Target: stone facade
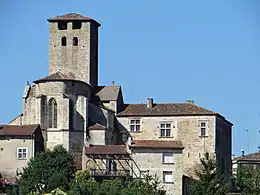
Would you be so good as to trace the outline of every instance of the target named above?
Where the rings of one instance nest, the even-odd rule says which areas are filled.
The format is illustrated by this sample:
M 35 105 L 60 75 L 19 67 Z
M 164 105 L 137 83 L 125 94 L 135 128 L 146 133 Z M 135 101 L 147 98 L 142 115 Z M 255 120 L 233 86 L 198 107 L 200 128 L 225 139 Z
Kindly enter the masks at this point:
M 123 117 L 119 116 L 118 120 L 122 125 L 121 132 L 129 132 L 134 140 L 175 140 L 182 141 L 184 146 L 183 155 L 183 166 L 184 174 L 188 176 L 194 176 L 194 168 L 197 164 L 204 153 L 208 152 L 212 154 L 217 153 L 217 160 L 219 161 L 220 156 L 225 159 L 225 173 L 228 177 L 231 173 L 231 166 L 230 162 L 231 156 L 231 126 L 216 116 L 157 116 L 146 117 L 146 116 Z M 160 137 L 160 123 L 171 123 L 171 135 L 168 137 Z M 140 120 L 140 132 L 130 132 L 130 120 L 135 119 Z M 205 121 L 206 125 L 206 136 L 200 136 L 200 123 Z M 225 133 L 225 136 L 220 136 L 215 132 L 220 132 Z M 221 124 L 221 126 L 217 126 L 217 124 Z M 218 142 L 215 140 L 218 139 Z
M 49 57 L 49 76 L 59 71 L 68 72 L 73 74 L 77 80 L 80 80 L 89 84 L 96 88 L 98 80 L 98 66 L 97 68 L 98 60 L 98 25 L 92 22 L 70 21 L 63 22 L 67 25 L 67 29 L 61 30 L 58 27 L 60 22 L 64 21 L 57 21 L 55 22 L 50 22 L 50 34 Z M 82 27 L 79 29 L 72 29 L 73 23 L 80 22 Z M 78 45 L 73 45 L 73 38 L 77 38 L 78 42 Z M 66 38 L 66 45 L 62 46 L 62 37 Z
M 83 146 L 86 138 L 86 134 L 88 123 L 88 100 L 91 94 L 90 87 L 85 84 L 79 82 L 67 81 L 51 81 L 47 82 L 43 82 L 35 84 L 31 88 L 27 83 L 25 90 L 26 93 L 23 98 L 23 120 L 22 124 L 40 124 L 42 128 L 46 130 L 47 134 L 46 141 L 46 147 L 51 148 L 58 144 L 63 144 L 65 148 L 70 149 L 74 149 L 75 147 L 80 151 Z M 57 127 L 51 127 L 48 125 L 49 121 L 48 110 L 48 104 L 51 99 L 55 99 L 57 106 Z M 69 132 L 69 129 L 74 130 Z
M 158 104 L 154 106 L 153 99 L 150 98 L 147 105 L 124 104 L 122 91 L 120 86 L 115 86 L 113 81 L 112 86 L 98 86 L 98 30 L 99 24 L 93 19 L 77 14 L 65 14 L 48 20 L 50 24 L 49 63 L 49 73 L 47 77 L 34 81 L 34 85 L 26 84 L 23 96 L 23 113 L 11 121 L 9 125 L 16 125 L 39 124 L 46 134 L 44 134 L 45 148 L 51 148 L 60 143 L 68 150 L 82 153 L 82 167 L 93 166 L 93 161 L 85 157 L 85 146 L 90 144 L 95 145 L 125 145 L 131 136 L 133 140 L 144 140 L 181 141 L 185 149 L 179 149 L 167 148 L 163 150 L 159 147 L 151 149 L 133 149 L 131 155 L 135 163 L 142 169 L 149 169 L 151 174 L 156 173 L 161 180 L 163 171 L 173 171 L 173 184 L 164 184 L 168 194 L 181 194 L 182 186 L 182 175 L 194 177 L 193 171 L 201 156 L 206 152 L 216 154 L 219 168 L 228 177 L 231 173 L 231 150 L 232 124 L 219 114 L 192 104 Z M 162 153 L 166 151 L 174 152 L 174 164 L 162 164 Z M 161 136 L 161 123 L 168 123 L 171 133 L 167 136 Z M 133 133 L 130 128 L 130 120 L 140 120 L 140 129 Z M 10 148 L 10 152 L 20 145 L 22 140 L 15 140 Z M 205 133 L 201 137 L 202 123 Z M 5 163 L 4 159 L 0 158 L 0 164 Z M 27 161 L 22 163 L 22 167 L 26 165 Z M 32 152 L 29 157 L 34 157 Z M 28 141 L 29 145 L 34 141 Z
M 135 161 L 137 165 L 138 166 L 133 166 L 136 173 L 139 173 L 139 171 L 153 175 L 157 175 L 160 181 L 163 181 L 163 173 L 164 171 L 168 171 L 172 172 L 172 178 L 173 182 L 172 183 L 168 183 L 162 182 L 160 187 L 163 187 L 165 191 L 166 189 L 167 194 L 172 195 L 172 194 L 177 195 L 181 195 L 182 193 L 182 167 L 183 169 L 182 160 L 182 150 L 180 149 L 148 149 L 134 148 L 136 149 L 132 149 L 133 157 L 133 161 Z M 173 163 L 163 163 L 163 153 L 173 153 Z

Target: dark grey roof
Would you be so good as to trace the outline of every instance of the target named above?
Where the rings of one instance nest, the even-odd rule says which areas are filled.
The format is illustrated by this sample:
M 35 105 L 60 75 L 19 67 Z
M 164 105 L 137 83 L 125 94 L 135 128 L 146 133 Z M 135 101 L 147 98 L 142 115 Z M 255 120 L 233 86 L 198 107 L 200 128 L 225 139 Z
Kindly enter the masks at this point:
M 118 98 L 121 88 L 120 86 L 98 86 L 96 90 L 96 94 L 100 99 L 102 101 L 116 101 Z

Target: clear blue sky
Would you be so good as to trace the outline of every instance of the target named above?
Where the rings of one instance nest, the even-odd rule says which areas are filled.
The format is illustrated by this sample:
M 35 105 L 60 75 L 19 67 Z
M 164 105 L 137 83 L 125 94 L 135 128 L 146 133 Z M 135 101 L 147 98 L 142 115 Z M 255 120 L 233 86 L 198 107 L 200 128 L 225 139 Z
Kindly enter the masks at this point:
M 123 87 L 124 98 L 126 103 L 143 103 L 147 97 L 153 97 L 156 102 L 183 102 L 187 99 L 194 99 L 196 104 L 220 113 L 234 123 L 233 134 L 233 153 L 238 155 L 243 148 L 247 153 L 247 133 L 243 130 L 248 129 L 250 142 L 249 147 L 250 152 L 255 152 L 260 142 L 260 93 L 259 85 L 260 59 L 260 0 L 160 0 L 140 0 L 128 1 L 116 0 L 104 1 L 77 0 L 73 1 L 57 0 L 47 0 L 41 1 L 29 0 L 25 1 L 1 0 L 0 5 L 1 29 L 0 44 L 1 73 L 0 82 L 1 93 L 0 100 L 0 123 L 6 123 L 22 112 L 22 94 L 26 81 L 31 81 L 47 75 L 48 65 L 48 44 L 49 28 L 47 18 L 65 13 L 76 12 L 92 17 L 101 23 L 99 41 L 99 84 L 104 85 L 110 85 L 112 80 Z

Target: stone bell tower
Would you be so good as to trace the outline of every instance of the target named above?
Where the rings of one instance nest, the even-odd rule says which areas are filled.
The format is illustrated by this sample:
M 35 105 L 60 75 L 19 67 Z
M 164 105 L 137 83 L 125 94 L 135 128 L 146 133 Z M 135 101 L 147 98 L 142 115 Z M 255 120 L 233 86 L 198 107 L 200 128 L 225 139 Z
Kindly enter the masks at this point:
M 50 24 L 50 31 L 49 54 L 49 76 L 59 71 L 69 75 L 73 75 L 75 80 L 79 80 L 89 84 L 95 88 L 98 84 L 98 29 L 100 25 L 98 22 L 91 18 L 75 13 L 71 13 L 60 16 L 58 16 L 48 19 L 48 21 Z

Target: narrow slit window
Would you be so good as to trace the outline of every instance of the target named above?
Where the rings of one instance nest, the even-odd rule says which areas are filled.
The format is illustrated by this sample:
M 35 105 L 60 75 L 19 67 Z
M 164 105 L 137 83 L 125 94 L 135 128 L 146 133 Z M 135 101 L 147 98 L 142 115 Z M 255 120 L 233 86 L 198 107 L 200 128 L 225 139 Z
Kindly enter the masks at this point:
M 73 46 L 78 46 L 78 38 L 77 37 L 73 37 Z
M 74 126 L 73 122 L 74 116 L 74 105 L 72 100 L 70 98 L 69 103 L 69 130 L 73 130 Z
M 68 45 L 67 44 L 67 40 L 66 37 L 62 37 L 61 41 L 61 45 L 64 46 Z

